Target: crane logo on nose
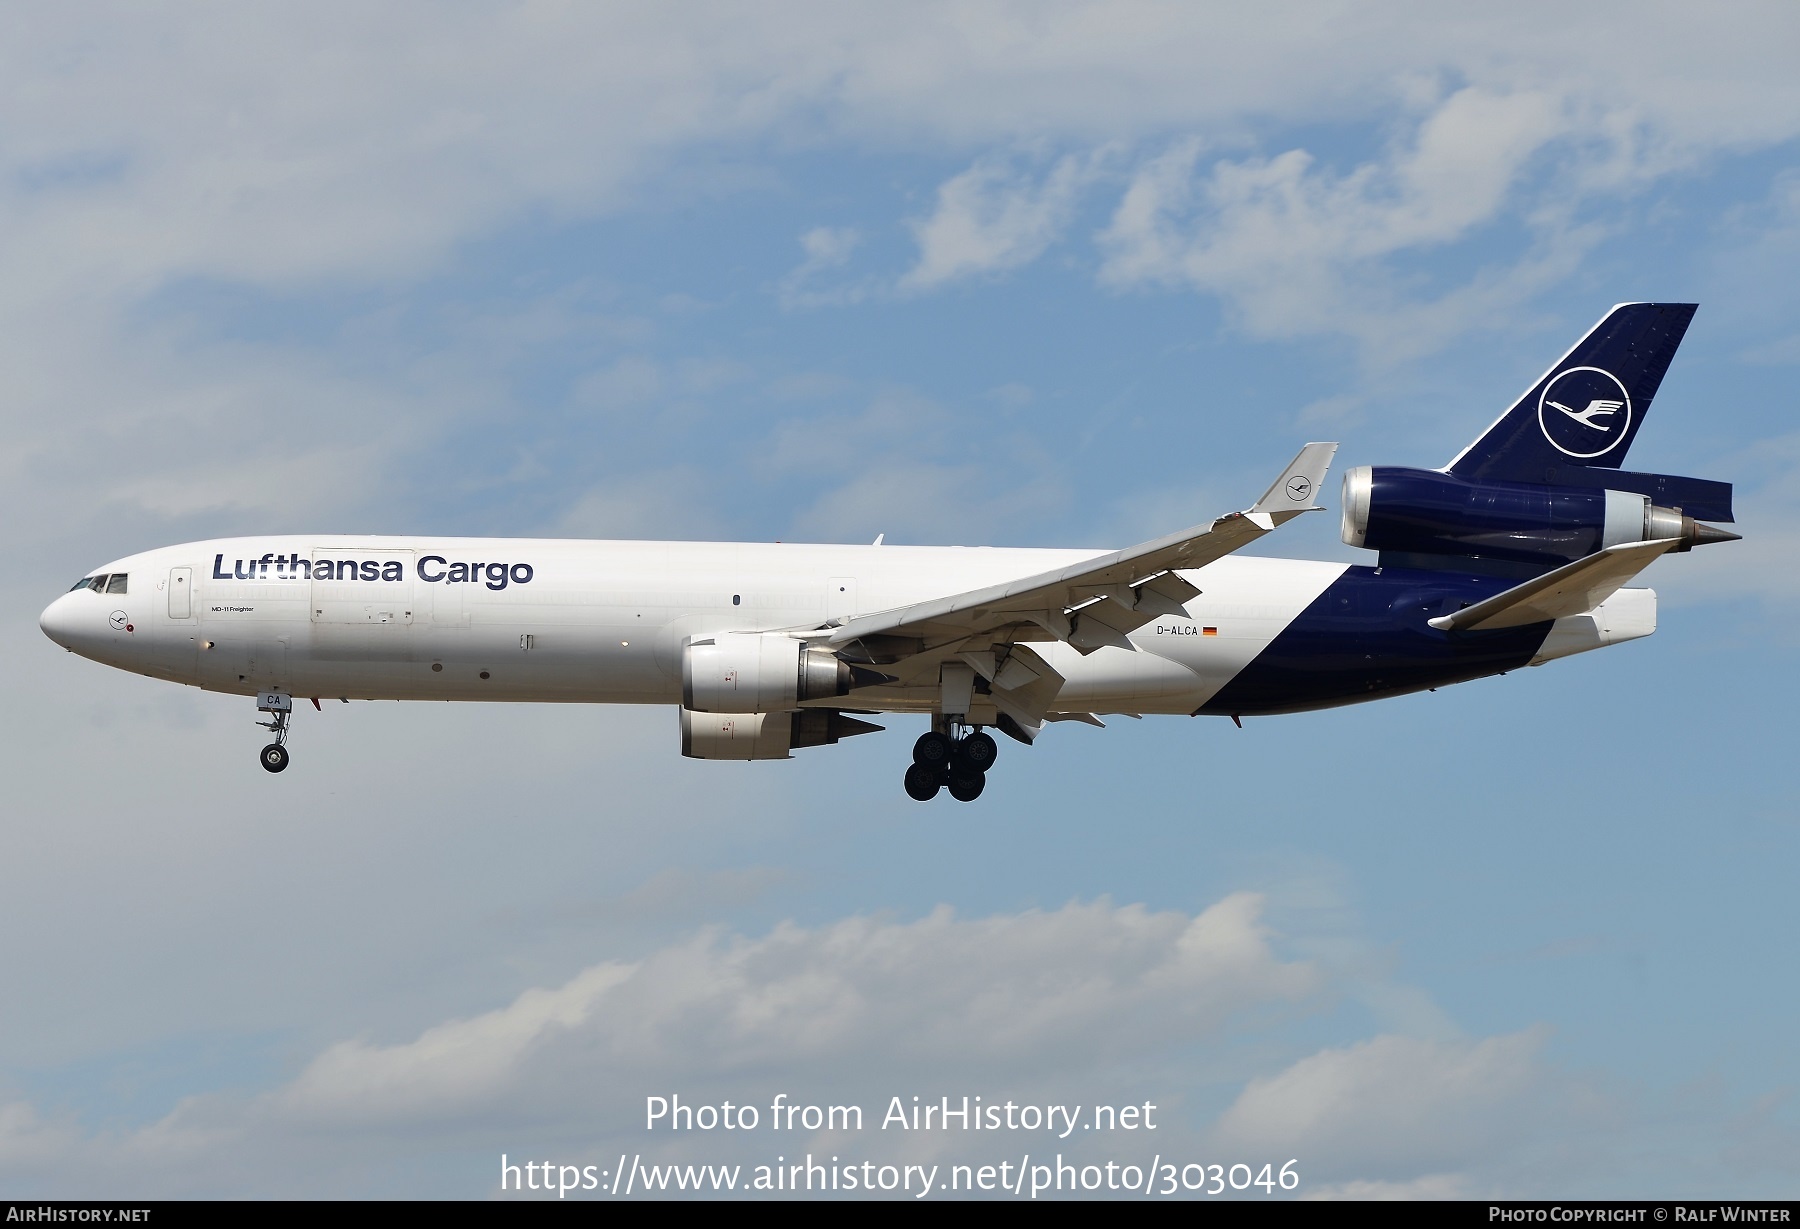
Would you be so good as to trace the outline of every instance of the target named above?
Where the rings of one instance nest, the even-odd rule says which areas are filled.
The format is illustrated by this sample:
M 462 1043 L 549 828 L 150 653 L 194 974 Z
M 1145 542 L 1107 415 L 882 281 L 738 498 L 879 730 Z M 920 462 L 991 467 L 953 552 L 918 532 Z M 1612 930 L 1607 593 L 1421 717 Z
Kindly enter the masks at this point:
M 135 630 L 130 622 L 127 613 L 121 610 L 116 610 L 110 615 L 109 622 L 113 630 L 131 632 Z

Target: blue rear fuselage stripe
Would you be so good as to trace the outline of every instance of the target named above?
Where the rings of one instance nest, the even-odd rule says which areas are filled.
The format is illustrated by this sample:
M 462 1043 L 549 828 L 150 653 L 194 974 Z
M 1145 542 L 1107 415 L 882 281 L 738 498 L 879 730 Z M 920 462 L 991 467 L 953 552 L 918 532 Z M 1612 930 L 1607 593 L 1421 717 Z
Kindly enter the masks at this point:
M 1538 652 L 1551 626 L 1549 622 L 1489 631 L 1448 633 L 1430 627 L 1427 621 L 1505 591 L 1517 582 L 1505 578 L 1421 570 L 1351 566 L 1197 713 L 1216 715 L 1272 714 L 1322 708 L 1454 683 L 1522 667 Z

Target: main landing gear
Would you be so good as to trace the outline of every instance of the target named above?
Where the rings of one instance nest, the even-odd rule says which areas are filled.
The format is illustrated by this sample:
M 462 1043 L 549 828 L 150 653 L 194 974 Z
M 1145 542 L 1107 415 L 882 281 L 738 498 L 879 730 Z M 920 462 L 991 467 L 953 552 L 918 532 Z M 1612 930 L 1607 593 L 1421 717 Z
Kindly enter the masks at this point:
M 279 773 L 289 765 L 289 754 L 285 747 L 292 706 L 291 697 L 287 693 L 265 692 L 257 695 L 258 710 L 271 714 L 271 721 L 256 723 L 273 733 L 275 741 L 265 746 L 260 753 L 260 761 L 264 769 L 271 773 Z
M 904 781 L 907 794 L 917 801 L 930 801 L 943 788 L 948 787 L 951 796 L 960 802 L 972 802 L 984 791 L 986 771 L 997 758 L 997 746 L 992 737 L 976 727 L 959 737 L 936 729 L 923 734 L 914 745 L 913 763 L 906 772 Z

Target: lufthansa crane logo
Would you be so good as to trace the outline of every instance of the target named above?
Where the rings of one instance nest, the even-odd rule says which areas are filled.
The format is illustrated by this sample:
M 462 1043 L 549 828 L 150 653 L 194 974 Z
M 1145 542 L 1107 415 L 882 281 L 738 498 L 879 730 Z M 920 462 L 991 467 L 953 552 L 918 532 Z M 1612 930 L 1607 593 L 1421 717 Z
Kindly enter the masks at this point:
M 1559 373 L 1547 383 L 1539 400 L 1538 418 L 1543 435 L 1556 449 L 1573 458 L 1585 460 L 1600 457 L 1618 446 L 1628 436 L 1633 414 L 1630 399 L 1621 381 L 1611 373 L 1596 367 L 1574 367 Z
M 1296 475 L 1288 480 L 1286 487 L 1290 499 L 1297 502 L 1305 500 L 1310 494 L 1312 487 L 1310 479 L 1303 475 Z

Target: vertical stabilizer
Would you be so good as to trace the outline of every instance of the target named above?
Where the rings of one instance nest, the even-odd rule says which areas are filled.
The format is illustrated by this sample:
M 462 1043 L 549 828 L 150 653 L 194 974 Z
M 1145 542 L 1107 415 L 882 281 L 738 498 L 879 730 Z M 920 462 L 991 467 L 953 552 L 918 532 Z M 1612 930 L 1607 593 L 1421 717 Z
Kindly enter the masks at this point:
M 1468 481 L 1554 483 L 1570 467 L 1619 469 L 1694 314 L 1695 304 L 1628 303 L 1616 306 L 1490 428 L 1446 466 L 1447 472 Z

